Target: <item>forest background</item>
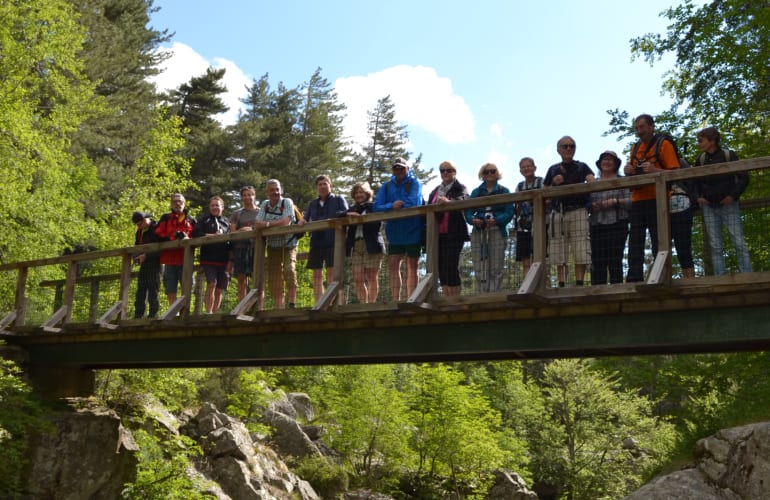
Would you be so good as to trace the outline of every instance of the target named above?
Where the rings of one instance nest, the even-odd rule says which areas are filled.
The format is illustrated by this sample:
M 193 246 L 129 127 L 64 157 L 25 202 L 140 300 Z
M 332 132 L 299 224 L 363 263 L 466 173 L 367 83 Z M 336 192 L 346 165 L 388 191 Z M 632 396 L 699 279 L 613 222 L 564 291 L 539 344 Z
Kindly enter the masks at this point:
M 308 80 L 293 87 L 270 81 L 268 74 L 250 83 L 244 112 L 233 126 L 223 126 L 215 117 L 225 110 L 222 69 L 211 68 L 169 92 L 160 93 L 149 80 L 158 73 L 164 54 L 159 48 L 171 34 L 150 26 L 153 2 L 141 0 L 33 0 L 0 2 L 0 176 L 0 198 L 6 208 L 6 228 L 0 235 L 0 262 L 7 263 L 77 251 L 125 246 L 132 242 L 131 212 L 144 209 L 158 215 L 166 211 L 170 192 L 184 191 L 195 211 L 213 194 L 223 195 L 229 208 L 237 206 L 237 187 L 278 177 L 291 197 L 302 207 L 314 196 L 308 179 L 325 172 L 339 185 L 367 178 L 376 188 L 388 175 L 393 156 L 412 157 L 417 174 L 427 181 L 433 175 L 408 148 L 408 130 L 396 120 L 395 105 L 386 94 L 369 110 L 365 144 L 351 145 L 343 133 L 340 114 L 343 108 L 321 69 L 308 68 Z M 254 425 L 265 386 L 311 393 L 331 446 L 341 453 L 337 462 L 296 465 L 320 485 L 333 477 L 397 495 L 440 498 L 452 492 L 468 497 L 482 495 L 495 468 L 517 469 L 532 484 L 548 486 L 565 498 L 617 498 L 686 455 L 694 440 L 721 427 L 768 417 L 767 353 L 585 360 L 227 370 L 171 370 L 99 372 L 100 396 L 112 407 L 127 409 L 154 397 L 176 410 L 208 398 Z M 673 100 L 672 106 L 655 114 L 659 127 L 681 138 L 706 125 L 717 126 L 740 157 L 767 156 L 770 100 L 770 3 L 762 2 L 716 1 L 700 5 L 685 2 L 662 13 L 669 23 L 666 34 L 642 34 L 630 41 L 631 55 L 653 63 L 666 54 L 675 57 L 674 68 L 663 77 L 662 88 Z M 0 494 L 18 492 L 26 436 L 39 427 L 35 415 L 44 413 L 10 362 L 3 362 L 0 374 L 0 481 Z M 176 462 L 145 456 L 143 482 L 180 492 L 186 484 L 159 481 Z M 607 133 L 626 139 L 632 136 L 629 111 L 609 110 Z M 1 301 L 12 301 L 13 279 L 0 279 Z

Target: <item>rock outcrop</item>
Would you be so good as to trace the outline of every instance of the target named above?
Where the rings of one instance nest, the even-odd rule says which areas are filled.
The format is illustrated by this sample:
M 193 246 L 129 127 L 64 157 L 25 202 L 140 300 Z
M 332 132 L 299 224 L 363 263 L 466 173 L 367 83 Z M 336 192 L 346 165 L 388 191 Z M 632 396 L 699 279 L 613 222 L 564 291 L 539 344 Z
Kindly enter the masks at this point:
M 314 419 L 314 411 L 310 402 L 309 396 L 303 393 L 289 393 L 288 395 L 270 403 L 263 413 L 262 421 L 273 428 L 274 432 L 271 439 L 271 443 L 280 454 L 297 458 L 322 455 L 322 451 L 319 447 L 319 440 L 323 430 L 317 426 L 308 425 L 303 427 L 298 421 L 308 422 Z
M 495 479 L 495 483 L 486 496 L 486 500 L 537 500 L 538 497 L 536 493 L 528 489 L 526 483 L 523 478 L 514 472 L 505 470 L 498 470 L 494 472 Z
M 694 466 L 657 478 L 625 498 L 629 500 L 651 500 L 675 498 L 679 500 L 729 500 L 770 498 L 770 427 L 770 423 L 759 423 L 720 431 L 712 436 L 699 440 L 696 444 Z
M 122 426 L 120 418 L 111 410 L 81 410 L 56 414 L 52 421 L 52 432 L 40 435 L 31 445 L 29 476 L 24 497 L 31 499 L 43 498 L 92 499 L 96 500 L 120 498 L 124 483 L 135 481 L 138 449 L 130 432 Z
M 32 444 L 30 459 L 31 464 L 25 487 L 24 498 L 33 499 L 43 498 L 90 499 L 110 499 L 120 498 L 124 484 L 135 481 L 138 449 L 130 431 L 121 425 L 121 420 L 113 411 L 95 408 L 62 411 L 52 419 L 53 433 L 43 435 Z M 275 452 L 263 445 L 253 442 L 246 427 L 240 422 L 219 411 L 212 405 L 206 404 L 182 425 L 169 413 L 154 408 L 148 412 L 153 420 L 143 427 L 175 434 L 182 433 L 194 439 L 205 453 L 188 472 L 189 476 L 206 479 L 208 484 L 206 492 L 221 500 L 237 499 L 272 500 L 292 499 L 315 500 L 320 499 L 310 484 L 293 474 Z

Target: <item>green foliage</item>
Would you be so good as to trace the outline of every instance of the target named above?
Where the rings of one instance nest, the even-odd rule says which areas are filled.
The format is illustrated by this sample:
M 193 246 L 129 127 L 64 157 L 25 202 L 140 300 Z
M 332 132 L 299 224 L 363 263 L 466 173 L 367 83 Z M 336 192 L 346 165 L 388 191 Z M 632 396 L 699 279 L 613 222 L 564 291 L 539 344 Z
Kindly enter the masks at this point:
M 0 236 L 0 255 L 3 261 L 17 261 L 39 256 L 40 248 L 53 253 L 82 240 L 87 233 L 84 205 L 96 189 L 96 170 L 86 158 L 70 153 L 71 138 L 81 124 L 100 109 L 102 102 L 94 93 L 94 85 L 84 77 L 82 61 L 77 57 L 85 35 L 69 3 L 59 0 L 31 0 L 27 2 L 4 2 L 0 8 L 0 37 L 3 47 L 3 55 L 0 59 L 0 93 L 3 97 L 0 107 L 0 175 L 3 180 L 0 192 L 6 211 L 6 228 Z M 60 230 L 66 224 L 68 231 Z
M 211 498 L 202 492 L 206 485 L 203 479 L 196 480 L 187 475 L 191 460 L 203 454 L 193 440 L 185 436 L 178 436 L 172 435 L 166 438 L 160 438 L 141 429 L 131 431 L 139 447 L 137 474 L 136 481 L 126 484 L 121 497 L 128 499 L 142 499 L 157 498 L 185 500 Z
M 340 452 L 353 471 L 362 476 L 364 482 L 370 484 L 382 476 L 384 469 L 406 463 L 409 454 L 407 446 L 409 423 L 403 394 L 396 388 L 392 370 L 386 365 L 329 366 L 319 397 L 324 407 L 321 419 L 328 425 L 328 443 Z
M 256 421 L 262 416 L 261 410 L 271 401 L 278 398 L 268 389 L 274 382 L 274 378 L 270 373 L 257 369 L 241 369 L 238 374 L 237 384 L 228 392 L 226 409 L 227 413 L 244 421 L 251 432 L 266 432 L 267 428 Z
M 339 498 L 349 487 L 349 474 L 344 467 L 336 464 L 331 460 L 325 457 L 319 456 L 309 456 L 300 460 L 293 468 L 294 472 L 300 477 L 309 482 L 313 488 L 322 498 L 327 499 Z
M 699 4 L 687 1 L 662 13 L 671 22 L 665 35 L 647 34 L 631 41 L 632 55 L 643 58 L 651 63 L 668 53 L 673 53 L 676 59 L 675 67 L 668 72 L 662 88 L 675 98 L 675 106 L 686 106 L 680 112 L 693 129 L 708 124 L 716 126 L 729 137 L 735 138 L 745 156 L 761 155 L 766 150 L 770 121 L 770 66 L 766 63 L 770 58 L 770 10 L 766 1 L 750 2 L 735 0 L 717 0 Z
M 96 392 L 108 406 L 115 409 L 119 412 L 133 413 L 147 405 L 154 402 L 156 398 L 171 411 L 177 411 L 191 406 L 197 402 L 197 384 L 202 378 L 204 374 L 201 370 L 189 369 L 125 369 L 121 370 L 107 370 L 97 372 Z
M 340 178 L 340 171 L 350 155 L 343 135 L 341 114 L 345 107 L 338 101 L 330 83 L 322 77 L 319 68 L 314 72 L 309 81 L 296 88 L 288 88 L 280 82 L 275 89 L 271 87 L 267 74 L 254 81 L 244 102 L 246 110 L 232 131 L 238 162 L 233 162 L 234 178 L 242 180 L 241 184 L 258 185 L 268 178 L 276 178 L 280 180 L 285 193 L 300 207 L 304 208 L 310 200 L 316 196 L 312 182 L 307 181 L 322 173 L 329 175 L 333 181 Z
M 682 138 L 694 146 L 694 131 L 709 125 L 718 127 L 727 143 L 743 157 L 764 156 L 767 150 L 767 138 L 770 132 L 770 66 L 766 63 L 770 56 L 770 10 L 766 1 L 746 2 L 735 0 L 717 0 L 698 4 L 688 0 L 677 6 L 668 9 L 660 14 L 671 22 L 665 34 L 649 33 L 631 40 L 632 58 L 642 57 L 651 64 L 668 54 L 674 55 L 674 68 L 667 72 L 662 89 L 675 99 L 671 109 L 656 116 L 656 124 Z M 621 137 L 633 135 L 628 112 L 617 109 L 609 112 L 612 117 L 610 133 L 621 133 Z
M 546 366 L 542 383 L 543 416 L 551 421 L 547 434 L 541 439 L 531 442 L 530 448 L 539 459 L 533 463 L 533 471 L 539 471 L 539 465 L 548 465 L 551 476 L 536 478 L 554 484 L 571 499 L 619 498 L 636 488 L 669 456 L 674 444 L 675 434 L 672 425 L 652 416 L 652 402 L 618 385 L 617 379 L 593 370 L 589 360 L 557 360 Z
M 477 385 L 465 382 L 463 374 L 446 365 L 421 365 L 417 370 L 409 401 L 413 426 L 412 445 L 418 456 L 414 474 L 417 478 L 448 477 L 447 490 L 460 493 L 470 486 L 479 495 L 491 486 L 489 474 L 506 462 L 506 454 L 500 446 L 501 432 L 501 420 L 499 412 L 492 408 L 487 398 Z
M 0 498 L 15 498 L 20 492 L 23 472 L 28 460 L 26 453 L 30 435 L 37 432 L 45 432 L 49 430 L 42 420 L 43 410 L 39 403 L 32 396 L 30 387 L 21 380 L 21 370 L 12 362 L 0 357 L 0 423 Z
M 367 113 L 368 117 L 367 131 L 369 138 L 369 143 L 365 145 L 363 154 L 357 164 L 359 171 L 350 176 L 356 180 L 366 180 L 375 190 L 382 184 L 390 179 L 391 173 L 391 167 L 395 158 L 400 157 L 408 159 L 409 155 L 405 147 L 408 140 L 408 132 L 405 125 L 399 125 L 396 116 L 395 105 L 388 95 L 377 101 L 375 108 Z

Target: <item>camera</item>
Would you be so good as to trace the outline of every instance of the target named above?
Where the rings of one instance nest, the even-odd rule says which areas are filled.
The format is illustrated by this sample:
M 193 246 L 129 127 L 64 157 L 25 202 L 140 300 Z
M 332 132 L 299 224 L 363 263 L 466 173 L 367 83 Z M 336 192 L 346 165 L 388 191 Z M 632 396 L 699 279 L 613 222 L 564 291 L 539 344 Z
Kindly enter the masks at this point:
M 174 238 L 177 240 L 181 240 L 186 238 L 186 234 L 182 231 L 176 231 L 174 234 Z
M 639 164 L 637 164 L 635 168 L 635 174 L 637 175 L 644 174 L 644 171 L 641 165 Z

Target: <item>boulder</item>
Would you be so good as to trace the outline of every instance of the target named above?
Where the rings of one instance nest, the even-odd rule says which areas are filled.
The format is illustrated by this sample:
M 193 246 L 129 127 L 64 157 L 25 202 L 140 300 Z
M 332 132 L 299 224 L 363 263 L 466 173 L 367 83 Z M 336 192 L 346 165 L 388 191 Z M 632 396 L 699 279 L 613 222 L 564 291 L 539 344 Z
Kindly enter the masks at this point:
M 271 426 L 275 431 L 270 441 L 275 447 L 278 452 L 285 456 L 291 456 L 297 458 L 302 458 L 308 456 L 320 456 L 321 452 L 314 442 L 307 435 L 297 421 L 289 416 L 277 411 L 270 410 L 266 410 L 263 417 L 267 424 Z
M 695 448 L 695 462 L 690 468 L 659 477 L 644 486 L 626 498 L 632 500 L 674 498 L 685 500 L 714 500 L 754 498 L 770 498 L 770 446 L 770 423 L 766 422 L 721 430 L 712 436 L 699 440 Z
M 30 465 L 22 498 L 106 499 L 120 498 L 124 483 L 135 481 L 138 448 L 130 431 L 123 427 L 119 417 L 113 411 L 104 409 L 79 409 L 72 411 L 65 411 L 55 414 L 51 421 L 53 428 L 50 434 L 42 434 L 31 443 L 29 459 Z
M 528 489 L 525 481 L 520 475 L 514 472 L 506 470 L 494 470 L 495 482 L 493 486 L 487 494 L 486 499 L 489 500 L 537 500 L 538 497 L 536 493 Z

